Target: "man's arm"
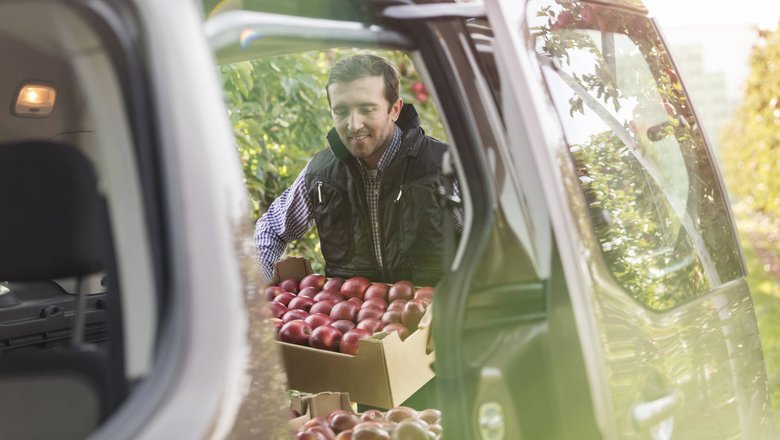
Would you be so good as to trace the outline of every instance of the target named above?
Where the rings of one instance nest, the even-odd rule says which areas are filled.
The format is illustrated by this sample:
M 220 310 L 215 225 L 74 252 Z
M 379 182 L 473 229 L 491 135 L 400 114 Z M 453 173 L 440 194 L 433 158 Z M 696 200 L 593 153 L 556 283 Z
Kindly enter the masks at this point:
M 309 164 L 307 164 L 290 187 L 283 192 L 278 198 L 274 200 L 266 213 L 257 221 L 254 237 L 255 245 L 263 276 L 265 280 L 270 280 L 273 274 L 274 265 L 281 257 L 289 243 L 302 237 L 310 228 L 313 221 L 311 207 L 306 192 L 304 175 Z

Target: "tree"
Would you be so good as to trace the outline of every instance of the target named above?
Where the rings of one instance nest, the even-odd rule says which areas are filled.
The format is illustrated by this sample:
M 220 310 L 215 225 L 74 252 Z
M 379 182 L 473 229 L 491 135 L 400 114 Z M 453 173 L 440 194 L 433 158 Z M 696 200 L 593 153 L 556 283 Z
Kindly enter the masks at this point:
M 722 145 L 726 177 L 732 194 L 752 212 L 768 216 L 772 219 L 780 219 L 780 181 L 777 177 L 780 173 L 780 101 L 780 31 L 769 32 L 763 31 L 752 51 L 749 62 L 750 70 L 744 99 L 732 122 L 725 131 Z
M 266 212 L 273 200 L 289 187 L 308 161 L 320 150 L 326 147 L 325 135 L 332 126 L 325 88 L 329 68 L 336 60 L 359 50 L 351 49 L 332 49 L 325 51 L 315 51 L 224 65 L 220 69 L 227 106 L 244 172 L 244 180 L 251 199 L 253 215 L 256 219 Z M 440 139 L 446 139 L 438 114 L 427 90 L 406 53 L 398 51 L 369 51 L 392 60 L 398 67 L 401 78 L 401 95 L 405 103 L 414 103 L 420 114 L 424 129 L 431 135 Z M 314 227 L 303 239 L 291 246 L 288 253 L 307 257 L 312 260 L 313 270 L 322 273 L 323 265 L 317 231 Z

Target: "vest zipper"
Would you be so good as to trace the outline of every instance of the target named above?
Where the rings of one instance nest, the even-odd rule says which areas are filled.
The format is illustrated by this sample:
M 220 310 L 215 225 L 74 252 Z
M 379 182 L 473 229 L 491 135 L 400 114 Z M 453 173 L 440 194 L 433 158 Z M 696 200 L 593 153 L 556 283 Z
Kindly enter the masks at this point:
M 401 185 L 399 189 L 398 195 L 397 196 L 394 202 L 394 204 L 398 204 L 402 196 L 403 192 L 403 185 Z

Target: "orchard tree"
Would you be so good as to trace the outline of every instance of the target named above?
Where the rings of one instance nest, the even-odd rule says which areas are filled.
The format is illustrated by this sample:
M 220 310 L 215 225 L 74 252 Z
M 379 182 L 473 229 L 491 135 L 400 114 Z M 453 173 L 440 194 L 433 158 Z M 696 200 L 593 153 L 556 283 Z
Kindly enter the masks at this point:
M 780 173 L 780 31 L 762 31 L 750 57 L 750 72 L 744 99 L 732 123 L 727 127 L 722 144 L 725 171 L 732 195 L 747 206 L 751 212 L 768 216 L 771 219 L 780 219 L 780 181 L 777 177 Z

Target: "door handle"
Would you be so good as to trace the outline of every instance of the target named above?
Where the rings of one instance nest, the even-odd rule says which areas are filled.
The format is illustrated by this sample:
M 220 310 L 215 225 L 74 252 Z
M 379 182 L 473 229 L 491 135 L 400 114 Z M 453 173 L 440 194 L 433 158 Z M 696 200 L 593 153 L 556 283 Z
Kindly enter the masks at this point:
M 681 401 L 680 393 L 676 391 L 672 392 L 659 398 L 645 402 L 638 403 L 634 405 L 631 412 L 634 424 L 638 429 L 643 430 L 650 428 L 670 418 L 679 406 Z

